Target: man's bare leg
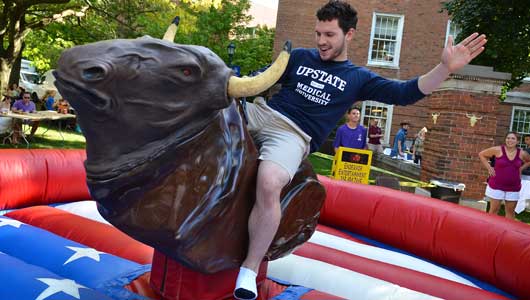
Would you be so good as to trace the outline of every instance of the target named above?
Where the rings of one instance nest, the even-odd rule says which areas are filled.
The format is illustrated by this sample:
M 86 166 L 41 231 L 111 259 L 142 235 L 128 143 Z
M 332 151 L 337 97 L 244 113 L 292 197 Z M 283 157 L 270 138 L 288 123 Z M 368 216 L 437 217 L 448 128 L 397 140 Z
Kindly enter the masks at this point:
M 284 168 L 273 162 L 269 161 L 262 161 L 259 166 L 258 170 L 256 194 L 256 201 L 252 209 L 249 221 L 249 246 L 246 259 L 244 261 L 236 285 L 236 289 L 233 295 L 238 299 L 254 299 L 257 297 L 255 277 L 258 271 L 260 265 L 275 235 L 279 225 L 281 217 L 280 200 L 280 194 L 282 189 L 289 181 L 289 174 Z

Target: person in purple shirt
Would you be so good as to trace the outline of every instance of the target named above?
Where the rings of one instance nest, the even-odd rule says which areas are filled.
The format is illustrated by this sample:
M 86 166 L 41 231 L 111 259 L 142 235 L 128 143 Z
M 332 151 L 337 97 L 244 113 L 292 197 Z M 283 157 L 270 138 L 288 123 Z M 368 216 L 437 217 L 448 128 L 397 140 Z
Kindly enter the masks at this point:
M 36 108 L 35 104 L 31 99 L 31 94 L 28 92 L 24 92 L 21 99 L 15 102 L 12 107 L 12 112 L 21 114 L 34 113 L 36 112 Z M 18 144 L 18 140 L 23 134 L 22 127 L 20 122 L 14 122 L 14 129 L 12 139 L 12 144 Z M 31 121 L 28 123 L 32 125 L 30 134 L 30 138 L 32 138 L 36 131 L 39 126 L 39 121 Z
M 360 149 L 365 149 L 366 145 L 367 129 L 363 126 L 359 124 L 360 117 L 361 113 L 359 108 L 355 107 L 350 107 L 347 112 L 346 117 L 347 120 L 346 123 L 339 127 L 336 132 L 336 136 L 333 144 L 335 152 L 337 151 L 339 147 L 344 147 Z

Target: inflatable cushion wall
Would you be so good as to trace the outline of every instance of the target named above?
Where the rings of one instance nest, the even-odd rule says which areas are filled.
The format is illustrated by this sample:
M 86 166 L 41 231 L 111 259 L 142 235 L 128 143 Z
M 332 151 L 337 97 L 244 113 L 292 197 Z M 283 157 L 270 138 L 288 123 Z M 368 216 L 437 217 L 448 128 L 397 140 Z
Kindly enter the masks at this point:
M 375 186 L 356 184 L 333 180 L 320 175 L 319 180 L 326 186 L 327 196 L 320 218 L 321 224 L 331 224 L 340 228 L 347 228 L 357 233 L 410 252 L 483 280 L 525 299 L 530 299 L 530 277 L 527 272 L 530 268 L 530 229 L 527 224 L 508 220 L 502 217 L 492 216 L 476 210 L 441 201 L 436 201 L 426 197 Z
M 42 204 L 90 199 L 85 179 L 85 170 L 83 164 L 86 157 L 84 150 L 18 150 L 2 150 L 0 158 L 0 209 L 10 209 Z
M 525 299 L 530 299 L 530 278 L 526 273 L 530 268 L 530 233 L 528 225 L 485 214 L 481 212 L 444 202 L 380 187 L 352 184 L 319 177 L 327 190 L 327 199 L 322 210 L 321 223 L 350 230 L 451 267 L 485 281 Z M 85 182 L 85 173 L 83 163 L 85 156 L 84 150 L 2 150 L 0 154 L 0 209 L 11 209 L 49 203 L 85 200 L 90 198 Z M 22 211 L 11 212 L 12 217 L 17 216 L 27 222 L 68 237 L 68 230 L 47 228 L 46 224 L 67 222 L 69 218 L 62 213 L 53 213 L 54 222 L 49 222 L 51 208 L 31 208 L 31 213 L 23 217 Z M 148 262 L 152 249 L 145 248 L 135 260 L 144 263 Z M 79 242 L 97 245 L 98 239 L 84 237 Z M 128 256 L 126 247 L 121 247 L 119 255 Z M 81 225 L 86 228 L 96 228 L 93 226 Z

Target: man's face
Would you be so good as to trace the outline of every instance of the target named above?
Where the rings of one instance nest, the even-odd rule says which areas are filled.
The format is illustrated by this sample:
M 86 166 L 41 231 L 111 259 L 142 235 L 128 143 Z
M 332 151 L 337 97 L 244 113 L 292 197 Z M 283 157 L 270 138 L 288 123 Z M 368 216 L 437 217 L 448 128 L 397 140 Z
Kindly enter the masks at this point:
M 530 146 L 530 136 L 528 136 L 524 138 L 524 143 L 528 146 Z
M 347 54 L 346 41 L 350 41 L 352 39 L 354 32 L 354 28 L 351 29 L 345 34 L 339 26 L 337 18 L 331 21 L 317 21 L 315 28 L 315 38 L 321 59 L 325 61 L 343 61 L 347 59 Z
M 30 95 L 28 94 L 24 94 L 22 98 L 23 99 L 23 103 L 26 104 L 28 104 L 30 101 Z
M 353 110 L 352 109 L 348 115 L 348 118 L 350 121 L 358 123 L 360 119 L 360 112 L 358 110 L 354 109 Z

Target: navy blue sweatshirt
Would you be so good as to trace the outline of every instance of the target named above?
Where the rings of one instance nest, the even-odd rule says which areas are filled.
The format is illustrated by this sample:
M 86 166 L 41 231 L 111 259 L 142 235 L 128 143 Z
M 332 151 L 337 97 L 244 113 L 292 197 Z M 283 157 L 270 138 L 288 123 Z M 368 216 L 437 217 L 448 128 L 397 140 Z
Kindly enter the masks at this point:
M 269 106 L 289 118 L 311 137 L 311 152 L 317 151 L 325 139 L 333 129 L 352 103 L 358 100 L 371 100 L 394 105 L 405 105 L 414 103 L 425 96 L 418 88 L 418 77 L 408 81 L 399 81 L 386 79 L 365 68 L 356 66 L 348 60 L 342 62 L 322 61 L 317 49 L 305 49 L 299 48 L 292 51 L 287 68 L 279 81 L 282 85 L 282 89 L 267 102 Z

